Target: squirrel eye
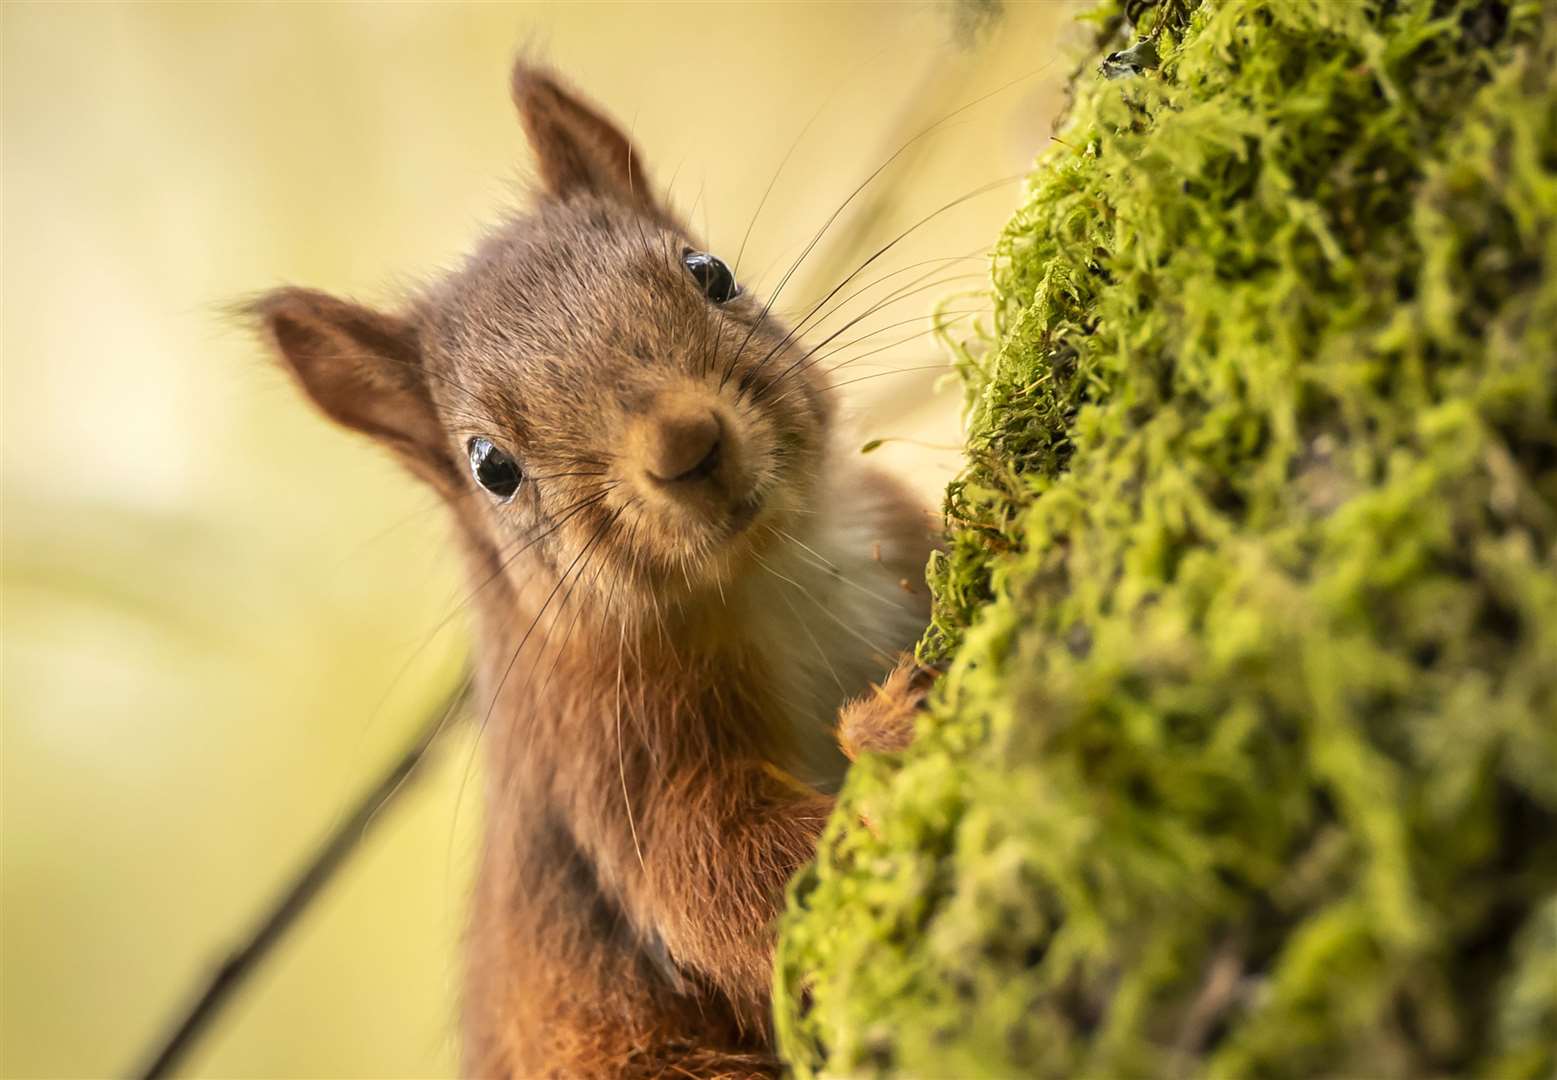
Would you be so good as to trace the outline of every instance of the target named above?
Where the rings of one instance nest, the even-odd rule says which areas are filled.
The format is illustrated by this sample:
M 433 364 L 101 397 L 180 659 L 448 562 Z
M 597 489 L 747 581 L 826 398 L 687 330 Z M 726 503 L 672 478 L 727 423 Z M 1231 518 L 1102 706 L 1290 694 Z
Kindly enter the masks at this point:
M 713 255 L 688 248 L 683 251 L 682 262 L 709 300 L 722 305 L 741 293 L 728 266 L 721 260 Z
M 473 476 L 480 485 L 503 502 L 510 500 L 518 490 L 523 478 L 522 471 L 513 458 L 486 438 L 477 437 L 470 440 L 468 447 L 469 460 Z

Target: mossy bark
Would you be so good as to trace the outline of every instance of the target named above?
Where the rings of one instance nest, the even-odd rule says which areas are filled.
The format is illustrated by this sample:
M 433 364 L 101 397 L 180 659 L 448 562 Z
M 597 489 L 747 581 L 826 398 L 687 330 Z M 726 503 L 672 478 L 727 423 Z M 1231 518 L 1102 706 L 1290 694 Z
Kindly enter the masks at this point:
M 782 929 L 776 993 L 780 1047 L 798 1075 L 1550 1075 L 1557 1064 L 1557 68 L 1557 0 L 1167 0 L 1098 15 L 1098 53 L 1078 73 L 1072 110 L 997 246 L 993 340 L 963 348 L 971 418 L 967 469 L 948 494 L 949 550 L 930 568 L 937 616 L 922 651 L 947 667 L 914 747 L 856 765 L 816 863 L 795 881 Z

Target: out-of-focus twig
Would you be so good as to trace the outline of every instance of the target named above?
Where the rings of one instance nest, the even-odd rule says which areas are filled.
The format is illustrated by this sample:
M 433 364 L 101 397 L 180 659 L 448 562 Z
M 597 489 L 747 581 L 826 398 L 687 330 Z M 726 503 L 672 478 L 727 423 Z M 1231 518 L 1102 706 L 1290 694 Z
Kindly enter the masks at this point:
M 465 676 L 432 712 L 391 766 L 360 796 L 350 813 L 325 837 L 291 883 L 277 897 L 254 928 L 207 977 L 184 1010 L 132 1075 L 148 1080 L 170 1076 L 227 1003 L 359 845 L 381 814 L 404 792 L 466 701 L 471 679 Z

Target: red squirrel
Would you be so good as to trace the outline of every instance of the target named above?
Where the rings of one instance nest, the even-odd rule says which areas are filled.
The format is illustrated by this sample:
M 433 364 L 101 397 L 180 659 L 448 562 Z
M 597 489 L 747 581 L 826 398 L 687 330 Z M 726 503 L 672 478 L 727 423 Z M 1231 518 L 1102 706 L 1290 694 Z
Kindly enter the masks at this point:
M 905 489 L 839 444 L 834 394 L 805 347 L 656 194 L 627 135 L 548 72 L 521 61 L 512 72 L 512 95 L 539 168 L 533 206 L 491 231 L 459 269 L 387 312 L 300 287 L 277 288 L 251 305 L 264 336 L 305 393 L 335 422 L 376 439 L 447 503 L 472 587 L 474 692 L 486 772 L 484 842 L 468 939 L 463 1007 L 464 1069 L 473 1076 L 777 1076 L 768 1016 L 774 926 L 786 880 L 812 856 L 848 760 L 861 750 L 905 746 L 925 678 L 905 657 L 929 618 L 923 571 L 935 539 L 928 514 Z

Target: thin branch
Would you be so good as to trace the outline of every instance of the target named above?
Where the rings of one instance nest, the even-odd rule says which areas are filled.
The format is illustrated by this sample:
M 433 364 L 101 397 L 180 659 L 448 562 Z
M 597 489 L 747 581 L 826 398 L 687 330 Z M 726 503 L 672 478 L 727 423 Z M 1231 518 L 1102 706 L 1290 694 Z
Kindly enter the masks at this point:
M 450 727 L 449 721 L 465 704 L 471 681 L 465 676 L 419 729 L 405 750 L 359 799 L 351 813 L 322 841 L 297 877 L 276 899 L 259 923 L 208 977 L 188 1006 L 133 1075 L 148 1080 L 170 1077 L 177 1066 L 205 1033 L 220 1012 L 362 842 L 383 811 L 408 788 L 436 742 Z

